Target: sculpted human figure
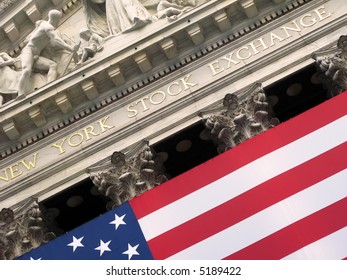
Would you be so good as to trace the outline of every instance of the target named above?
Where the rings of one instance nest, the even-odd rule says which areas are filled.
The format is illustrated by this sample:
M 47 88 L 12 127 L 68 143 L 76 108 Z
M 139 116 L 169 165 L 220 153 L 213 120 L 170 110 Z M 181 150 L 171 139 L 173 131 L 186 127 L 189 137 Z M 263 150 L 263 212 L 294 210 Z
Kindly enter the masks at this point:
M 82 48 L 82 51 L 80 59 L 78 63 L 77 62 L 78 65 L 86 61 L 87 61 L 88 58 L 93 58 L 96 53 L 101 51 L 103 50 L 103 46 L 102 45 L 104 42 L 104 40 L 100 35 L 92 33 L 88 28 L 83 28 L 85 29 L 80 30 L 80 37 L 84 40 L 88 42 L 88 44 Z
M 27 93 L 27 85 L 30 81 L 30 76 L 33 70 L 33 69 L 47 72 L 47 83 L 48 83 L 56 79 L 57 75 L 57 63 L 46 57 L 41 56 L 41 54 L 46 47 L 51 46 L 58 47 L 66 50 L 70 52 L 74 52 L 77 51 L 78 45 L 74 46 L 75 47 L 69 45 L 61 38 L 56 30 L 62 15 L 60 11 L 56 10 L 51 10 L 48 15 L 48 21 L 42 20 L 37 22 L 35 30 L 28 36 L 26 45 L 23 49 L 21 53 L 22 73 L 19 82 L 17 99 L 24 98 Z
M 0 52 L 0 107 L 4 102 L 4 98 L 8 97 L 8 99 L 11 99 L 12 95 L 13 95 L 17 94 L 19 78 L 20 76 L 20 72 L 16 71 L 17 70 L 15 66 L 15 60 L 6 53 L 2 52 Z
M 155 20 L 155 19 L 141 3 L 137 0 L 83 0 L 83 4 L 87 20 L 87 25 L 89 29 L 103 37 L 106 37 L 110 35 L 115 35 L 142 27 L 142 26 Z
M 183 13 L 191 9 L 196 5 L 195 0 L 171 0 L 171 2 L 166 0 L 161 0 L 158 5 L 157 8 L 157 12 L 158 18 L 162 18 L 166 17 L 170 20 L 174 20 L 178 17 Z

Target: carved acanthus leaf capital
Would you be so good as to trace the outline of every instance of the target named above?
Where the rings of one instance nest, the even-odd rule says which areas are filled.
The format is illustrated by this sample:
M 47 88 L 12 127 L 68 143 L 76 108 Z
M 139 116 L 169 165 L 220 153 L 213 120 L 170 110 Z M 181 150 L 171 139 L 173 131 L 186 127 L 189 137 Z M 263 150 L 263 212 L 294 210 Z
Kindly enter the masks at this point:
M 0 212 L 0 259 L 13 259 L 39 246 L 44 243 L 46 243 L 56 236 L 52 233 L 47 231 L 38 203 L 36 198 L 29 198 L 25 203 L 13 211 L 13 210 L 4 207 Z
M 243 93 L 239 95 L 230 93 L 225 96 L 223 102 L 223 107 L 216 108 L 212 111 L 202 113 L 202 117 L 206 128 L 209 132 L 212 139 L 218 146 L 218 152 L 221 153 L 236 146 L 244 141 L 253 137 L 279 124 L 279 120 L 272 117 L 272 114 L 264 92 L 260 84 L 255 84 Z M 245 96 L 242 99 L 238 96 Z
M 163 173 L 162 162 L 160 158 L 154 152 L 150 147 L 147 141 L 143 141 L 137 146 L 131 149 L 127 153 L 119 152 L 114 152 L 111 157 L 111 162 L 105 165 L 99 167 L 95 167 L 89 170 L 90 176 L 94 184 L 98 189 L 100 193 L 111 199 L 112 202 L 107 206 L 110 208 L 120 205 L 138 195 L 168 180 Z
M 330 49 L 317 52 L 312 55 L 312 58 L 316 61 L 317 69 L 320 74 L 320 78 L 322 82 L 327 88 L 329 92 L 330 97 L 336 96 L 347 89 L 347 36 L 344 35 L 339 38 L 336 46 Z

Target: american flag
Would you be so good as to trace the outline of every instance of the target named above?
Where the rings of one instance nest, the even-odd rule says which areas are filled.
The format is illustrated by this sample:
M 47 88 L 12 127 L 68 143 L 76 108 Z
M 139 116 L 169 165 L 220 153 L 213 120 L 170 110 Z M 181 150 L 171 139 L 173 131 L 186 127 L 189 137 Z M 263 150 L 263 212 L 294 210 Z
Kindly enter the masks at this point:
M 113 210 L 20 257 L 19 259 L 132 259 L 204 259 L 243 259 L 254 260 L 265 259 L 269 260 L 284 259 L 347 259 L 347 91 L 336 97 L 262 134 L 257 136 L 197 167 L 149 191 Z

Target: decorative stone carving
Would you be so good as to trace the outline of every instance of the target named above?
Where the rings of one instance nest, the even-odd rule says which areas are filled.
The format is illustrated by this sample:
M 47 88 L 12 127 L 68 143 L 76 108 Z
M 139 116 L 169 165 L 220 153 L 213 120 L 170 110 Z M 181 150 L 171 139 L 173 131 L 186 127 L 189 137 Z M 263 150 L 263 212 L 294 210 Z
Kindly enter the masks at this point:
M 318 70 L 321 74 L 320 77 L 323 83 L 328 88 L 330 97 L 336 96 L 347 89 L 347 36 L 345 35 L 339 37 L 337 44 L 337 48 L 327 50 L 319 52 L 314 53 L 312 57 L 315 59 Z
M 0 1 L 0 15 L 10 7 L 14 5 L 16 3 L 20 1 L 18 0 L 4 0 Z
M 172 1 L 161 0 L 158 5 L 157 8 L 157 14 L 158 18 L 165 18 L 165 17 L 169 20 L 176 20 L 179 16 L 195 7 L 196 5 L 196 1 L 194 0 L 170 0 Z
M 83 28 L 85 29 L 80 30 L 79 36 L 84 40 L 87 41 L 87 45 L 84 46 L 80 55 L 80 59 L 77 65 L 81 64 L 86 61 L 90 58 L 93 58 L 96 53 L 102 51 L 103 49 L 104 40 L 100 35 L 92 33 L 88 28 Z
M 12 99 L 14 99 L 14 96 L 17 95 L 18 85 L 20 74 L 20 73 L 16 67 L 16 63 L 15 59 L 11 58 L 7 53 L 1 52 L 0 55 L 0 106 L 4 103 Z
M 223 103 L 223 107 L 215 109 L 211 112 L 202 113 L 204 123 L 211 136 L 212 140 L 218 145 L 218 152 L 222 153 L 247 140 L 279 124 L 279 120 L 277 118 L 273 118 L 264 92 L 260 84 L 255 84 L 241 96 L 246 96 L 241 100 L 236 94 L 227 94 L 224 98 Z M 208 116 L 203 117 L 204 113 Z M 212 113 L 216 111 L 221 113 Z
M 111 199 L 108 208 L 112 208 L 119 205 L 148 190 L 149 190 L 168 180 L 163 173 L 162 161 L 160 157 L 156 156 L 146 141 L 133 149 L 131 153 L 125 154 L 121 152 L 114 152 L 111 158 L 111 164 L 94 168 L 89 170 L 90 176 L 94 184 L 98 189 L 100 193 Z
M 36 22 L 36 27 L 32 33 L 27 38 L 27 45 L 22 49 L 21 56 L 22 71 L 19 82 L 18 89 L 18 98 L 24 98 L 28 92 L 30 81 L 30 75 L 34 69 L 47 72 L 47 83 L 48 83 L 54 80 L 58 77 L 58 67 L 63 64 L 55 61 L 53 57 L 57 55 L 57 51 L 51 47 L 53 46 L 65 50 L 73 54 L 76 52 L 79 46 L 77 45 L 73 47 L 65 42 L 58 34 L 56 30 L 59 24 L 60 19 L 62 15 L 60 11 L 56 10 L 51 10 L 48 15 L 48 21 L 42 20 Z M 50 56 L 44 55 L 44 51 L 50 50 Z M 67 62 L 69 64 L 71 60 Z M 62 71 L 65 72 L 66 69 Z
M 137 0 L 82 0 L 83 5 L 88 27 L 92 32 L 104 37 L 111 35 L 118 35 L 121 33 L 130 31 L 142 27 L 148 23 L 152 22 L 155 18 L 151 16 L 147 9 Z
M 24 205 L 15 211 L 5 208 L 2 209 L 0 213 L 0 259 L 13 259 L 55 238 L 54 234 L 47 231 L 43 218 L 36 199 L 31 197 Z

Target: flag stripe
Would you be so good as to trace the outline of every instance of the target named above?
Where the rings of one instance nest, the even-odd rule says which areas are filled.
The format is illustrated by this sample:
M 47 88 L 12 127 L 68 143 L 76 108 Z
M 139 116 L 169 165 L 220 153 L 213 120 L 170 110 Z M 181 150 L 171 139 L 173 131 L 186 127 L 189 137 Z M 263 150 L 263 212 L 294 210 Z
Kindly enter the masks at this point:
M 347 142 L 303 164 L 267 181 L 260 185 L 254 188 L 187 222 L 180 225 L 153 239 L 147 242 L 155 258 L 159 259 L 163 259 L 184 249 L 246 218 L 265 208 L 302 190 L 346 168 L 347 168 L 347 161 L 339 155 L 344 154 L 347 156 Z M 191 207 L 196 207 L 196 204 L 200 204 L 200 201 L 196 201 Z M 307 174 L 316 174 L 316 176 L 307 176 Z M 175 246 L 171 246 L 174 242 Z
M 284 259 L 291 260 L 295 259 L 299 260 L 299 259 L 322 260 L 336 260 L 343 259 L 347 254 L 347 226 L 313 243 L 308 245 L 293 253 L 285 257 Z
M 178 200 L 171 204 L 157 210 L 139 220 L 139 223 L 143 231 L 146 240 L 150 240 L 155 237 L 227 201 L 280 174 L 320 154 L 345 142 L 347 138 L 347 116 L 345 116 L 305 136 L 287 145 L 252 162 L 230 174 Z M 190 207 L 187 212 L 187 205 L 193 205 L 196 207 Z
M 347 213 L 347 197 L 337 202 L 281 230 L 225 258 L 226 259 L 256 259 L 261 260 L 280 259 L 303 247 L 347 226 L 347 215 L 341 215 L 341 213 Z M 330 247 L 332 251 L 340 247 L 344 243 L 336 243 Z M 306 257 L 302 254 L 299 258 L 292 256 L 297 259 L 302 259 Z M 310 256 L 309 259 L 313 259 L 314 256 Z M 322 221 L 324 221 L 324 226 L 322 226 Z M 346 241 L 347 239 L 347 235 L 345 235 Z
M 232 149 L 232 153 L 227 152 L 209 161 L 208 163 L 193 169 L 186 173 L 172 179 L 166 183 L 161 187 L 137 197 L 130 202 L 138 219 L 147 215 L 208 184 L 240 168 L 248 163 L 298 139 L 324 126 L 337 119 L 346 115 L 346 109 L 340 104 L 347 104 L 347 91 L 328 101 L 281 125 L 261 134 L 256 137 L 251 139 Z M 210 165 L 218 161 L 218 167 L 211 172 Z
M 346 179 L 347 181 L 347 169 L 344 170 L 304 190 L 265 209 L 233 226 L 214 235 L 168 258 L 171 259 L 222 259 L 248 246 L 273 233 L 325 207 L 347 196 Z

